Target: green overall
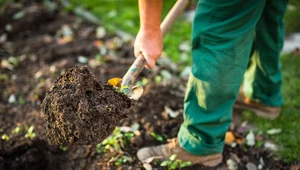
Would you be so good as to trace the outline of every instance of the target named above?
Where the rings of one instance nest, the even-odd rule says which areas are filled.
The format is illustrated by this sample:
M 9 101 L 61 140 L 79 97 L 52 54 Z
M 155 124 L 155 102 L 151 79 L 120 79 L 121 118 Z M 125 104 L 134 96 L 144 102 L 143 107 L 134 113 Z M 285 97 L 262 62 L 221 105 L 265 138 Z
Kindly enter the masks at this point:
M 281 91 L 281 84 L 282 78 L 280 70 L 279 57 L 283 45 L 284 35 L 284 26 L 283 17 L 287 6 L 288 0 L 199 0 L 196 11 L 193 25 L 192 42 L 192 54 L 193 60 L 192 69 L 188 84 L 184 105 L 184 121 L 180 129 L 178 136 L 181 147 L 193 154 L 198 155 L 206 155 L 223 152 L 225 134 L 230 125 L 232 117 L 232 108 L 238 94 L 240 85 L 241 85 L 246 71 L 243 87 L 246 95 L 251 98 L 264 104 L 272 106 L 281 106 L 283 102 Z M 247 68 L 252 47 L 253 55 L 247 71 Z

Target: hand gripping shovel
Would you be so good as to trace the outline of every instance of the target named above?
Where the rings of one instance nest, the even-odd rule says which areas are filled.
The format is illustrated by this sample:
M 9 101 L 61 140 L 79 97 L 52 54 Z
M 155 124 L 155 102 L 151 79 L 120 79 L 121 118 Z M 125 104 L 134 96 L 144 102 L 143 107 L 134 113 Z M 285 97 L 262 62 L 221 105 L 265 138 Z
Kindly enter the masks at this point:
M 146 63 L 146 61 L 143 55 L 141 53 L 136 59 L 123 77 L 116 86 L 117 86 L 122 89 L 120 90 L 124 93 L 130 98 L 134 100 L 138 100 L 143 93 L 143 87 L 139 85 L 133 86 L 134 83 L 136 79 L 143 69 Z M 168 14 L 163 21 L 160 26 L 164 37 L 166 34 L 170 29 L 173 24 L 176 20 L 179 15 L 181 15 L 184 10 L 189 2 L 189 0 L 178 0 L 174 5 Z M 108 81 L 108 83 L 112 84 L 113 79 L 117 78 L 113 78 Z

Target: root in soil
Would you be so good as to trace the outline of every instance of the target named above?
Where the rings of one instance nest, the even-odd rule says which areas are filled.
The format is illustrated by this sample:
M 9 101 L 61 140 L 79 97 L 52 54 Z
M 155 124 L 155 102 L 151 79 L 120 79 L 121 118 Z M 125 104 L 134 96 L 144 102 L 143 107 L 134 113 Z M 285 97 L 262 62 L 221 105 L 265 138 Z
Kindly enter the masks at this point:
M 49 144 L 56 145 L 64 145 L 81 144 L 79 145 L 95 144 L 102 141 L 111 134 L 121 119 L 126 117 L 133 103 L 128 97 L 115 91 L 112 86 L 97 81 L 92 73 L 88 70 L 86 66 L 80 68 L 76 67 L 70 69 L 64 74 L 59 77 L 54 84 L 51 90 L 47 92 L 41 106 L 44 113 L 47 124 L 47 129 L 46 134 Z

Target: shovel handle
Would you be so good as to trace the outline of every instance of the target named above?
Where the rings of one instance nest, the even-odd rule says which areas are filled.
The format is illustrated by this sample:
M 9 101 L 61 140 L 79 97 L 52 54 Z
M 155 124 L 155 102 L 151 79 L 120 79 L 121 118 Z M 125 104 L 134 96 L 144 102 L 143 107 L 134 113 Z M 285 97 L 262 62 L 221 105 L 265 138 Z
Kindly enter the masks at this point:
M 146 63 L 146 61 L 143 55 L 141 54 L 139 54 L 139 55 L 135 60 L 134 62 L 128 70 L 122 79 L 122 81 L 121 85 L 124 86 L 128 86 L 134 83 L 136 79 L 143 69 Z
M 181 15 L 184 10 L 188 4 L 189 2 L 189 0 L 177 0 L 177 1 L 167 15 L 161 24 L 162 25 L 160 25 L 163 36 L 165 36 L 178 17 L 180 15 Z M 120 84 L 123 86 L 128 86 L 134 83 L 136 79 L 143 69 L 146 63 L 146 61 L 142 54 L 140 54 L 135 60 L 134 62 L 126 73 L 122 79 L 122 83 Z

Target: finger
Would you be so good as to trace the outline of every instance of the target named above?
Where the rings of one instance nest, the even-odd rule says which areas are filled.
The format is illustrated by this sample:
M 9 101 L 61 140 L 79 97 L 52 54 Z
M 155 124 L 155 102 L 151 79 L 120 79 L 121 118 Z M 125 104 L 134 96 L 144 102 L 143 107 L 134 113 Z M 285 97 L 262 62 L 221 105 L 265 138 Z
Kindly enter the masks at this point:
M 137 47 L 134 47 L 134 53 L 135 57 L 137 57 L 141 54 L 141 50 Z
M 146 60 L 146 68 L 151 68 L 149 69 L 154 68 L 155 64 L 156 61 L 155 61 L 153 57 L 150 57 L 146 55 L 144 55 L 144 57 Z

